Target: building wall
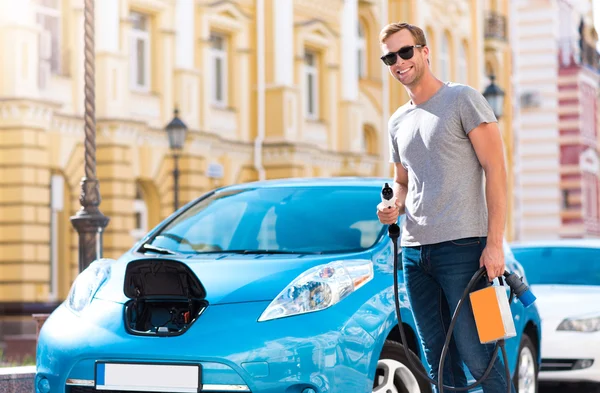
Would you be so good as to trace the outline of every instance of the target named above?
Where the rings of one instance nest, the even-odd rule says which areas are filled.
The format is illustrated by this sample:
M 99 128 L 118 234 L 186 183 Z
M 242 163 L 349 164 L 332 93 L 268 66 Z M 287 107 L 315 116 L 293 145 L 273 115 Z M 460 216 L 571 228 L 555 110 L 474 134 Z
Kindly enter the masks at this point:
M 565 33 L 559 54 L 560 128 L 562 219 L 561 237 L 600 237 L 599 200 L 599 178 L 600 166 L 598 156 L 598 141 L 597 102 L 600 74 L 598 61 L 599 57 L 596 48 L 597 36 L 589 17 L 591 9 L 581 9 L 581 4 L 565 4 L 561 24 Z
M 567 237 L 599 237 L 599 231 L 598 133 L 597 108 L 599 74 L 598 53 L 596 49 L 597 35 L 592 24 L 592 1 L 586 0 L 532 1 L 517 2 L 513 12 L 514 19 L 516 84 L 515 105 L 516 109 L 515 134 L 517 138 L 516 196 L 517 238 L 521 240 Z
M 560 206 L 560 166 L 558 102 L 558 42 L 559 10 L 557 2 L 552 0 L 528 0 L 511 2 L 511 16 L 514 20 L 511 31 L 514 69 L 513 82 L 514 92 L 512 98 L 515 115 L 514 133 L 515 185 L 514 199 L 515 229 L 515 239 L 519 240 L 559 238 L 561 225 Z
M 104 235 L 104 257 L 116 258 L 131 246 L 135 240 L 173 211 L 173 162 L 164 127 L 172 118 L 175 107 L 190 130 L 180 160 L 180 206 L 216 186 L 255 180 L 285 177 L 391 175 L 388 157 L 386 124 L 389 114 L 408 99 L 404 89 L 380 63 L 379 30 L 390 21 L 408 21 L 422 25 L 429 35 L 434 71 L 483 91 L 484 9 L 479 1 L 400 1 L 245 0 L 208 2 L 152 0 L 96 0 L 96 81 L 95 94 L 97 176 L 100 182 L 101 211 L 111 219 Z M 57 9 L 39 10 L 33 1 L 0 2 L 0 134 L 0 301 L 37 303 L 64 299 L 78 270 L 78 237 L 69 219 L 79 209 L 80 182 L 84 172 L 84 102 L 83 1 L 57 0 Z M 505 44 L 485 48 L 485 54 L 498 59 L 501 84 L 508 85 L 511 62 Z M 308 114 L 308 73 L 315 82 L 314 113 Z M 503 122 L 503 133 L 510 138 L 510 113 Z

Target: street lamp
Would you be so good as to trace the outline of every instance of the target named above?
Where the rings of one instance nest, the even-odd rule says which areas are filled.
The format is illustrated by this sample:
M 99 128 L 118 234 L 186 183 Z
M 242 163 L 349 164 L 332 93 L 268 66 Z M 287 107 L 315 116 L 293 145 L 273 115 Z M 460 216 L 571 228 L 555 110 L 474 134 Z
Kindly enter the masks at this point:
M 494 83 L 495 77 L 493 74 L 489 76 L 490 80 L 490 85 L 487 86 L 483 93 L 483 95 L 489 103 L 498 121 L 503 114 L 504 96 L 505 94 L 503 90 Z
M 94 0 L 85 0 L 84 5 L 84 100 L 85 107 L 84 122 L 85 139 L 84 144 L 84 167 L 85 173 L 81 183 L 81 191 L 80 198 L 81 208 L 74 216 L 70 217 L 71 223 L 77 231 L 79 236 L 79 272 L 83 271 L 92 261 L 103 257 L 102 233 L 109 222 L 109 218 L 103 215 L 99 208 L 101 201 L 98 180 L 96 174 L 96 134 L 95 101 L 95 34 L 94 23 L 95 19 Z
M 187 127 L 178 116 L 179 112 L 176 108 L 174 111 L 174 117 L 166 127 L 166 130 L 170 147 L 173 153 L 174 165 L 173 173 L 174 183 L 174 210 L 178 210 L 178 196 L 179 180 L 178 157 L 184 145 L 187 133 Z

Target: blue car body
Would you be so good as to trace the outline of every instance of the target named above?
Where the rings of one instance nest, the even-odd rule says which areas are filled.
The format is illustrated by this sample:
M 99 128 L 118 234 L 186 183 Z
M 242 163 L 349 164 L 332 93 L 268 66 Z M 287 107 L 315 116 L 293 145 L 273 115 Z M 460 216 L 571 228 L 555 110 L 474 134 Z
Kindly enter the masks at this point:
M 337 178 L 333 179 L 292 179 L 250 183 L 214 190 L 181 208 L 155 228 L 116 261 L 96 261 L 92 265 L 110 264 L 110 275 L 103 275 L 101 268 L 93 276 L 90 297 L 71 297 L 55 310 L 42 327 L 38 340 L 37 359 L 36 393 L 90 393 L 101 387 L 107 362 L 150 364 L 201 364 L 201 391 L 247 391 L 255 393 L 301 393 L 310 388 L 319 393 L 371 392 L 380 354 L 387 340 L 399 341 L 393 291 L 393 248 L 385 226 L 369 220 L 371 235 L 362 234 L 362 248 L 322 253 L 229 253 L 216 250 L 205 253 L 180 253 L 173 255 L 158 251 L 141 252 L 139 248 L 179 217 L 189 214 L 207 198 L 218 193 L 232 195 L 249 190 L 268 190 L 297 189 L 327 194 L 343 189 L 332 203 L 340 210 L 313 204 L 314 198 L 297 198 L 294 202 L 299 211 L 317 211 L 322 208 L 323 222 L 311 227 L 310 222 L 301 219 L 288 228 L 290 239 L 309 237 L 333 220 L 341 222 L 351 207 L 376 221 L 375 207 L 380 201 L 381 186 L 390 179 Z M 185 266 L 197 277 L 204 297 L 198 316 L 179 333 L 167 336 L 152 333 L 148 335 L 130 329 L 128 309 L 133 301 L 125 279 L 134 260 L 151 269 L 158 262 L 172 261 L 174 266 Z M 326 308 L 260 321 L 265 312 L 286 287 L 304 273 L 321 265 L 344 266 L 345 261 L 361 261 L 373 267 L 371 277 L 341 300 Z M 515 374 L 520 343 L 524 334 L 528 335 L 537 348 L 536 360 L 539 364 L 540 321 L 535 305 L 525 309 L 516 299 L 511 305 L 517 336 L 506 341 L 511 373 Z M 400 274 L 400 299 L 409 348 L 426 364 Z M 525 275 L 507 247 L 507 269 Z M 213 225 L 234 225 L 234 219 L 224 217 Z M 260 201 L 276 194 L 261 194 Z M 318 270 L 320 275 L 331 270 Z M 320 234 L 317 242 L 326 235 Z

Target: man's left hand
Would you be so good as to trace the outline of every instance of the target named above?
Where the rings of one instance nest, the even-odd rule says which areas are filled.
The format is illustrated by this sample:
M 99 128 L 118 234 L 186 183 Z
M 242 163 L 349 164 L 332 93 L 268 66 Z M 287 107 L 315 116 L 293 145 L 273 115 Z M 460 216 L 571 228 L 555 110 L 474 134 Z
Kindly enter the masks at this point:
M 482 253 L 480 260 L 480 267 L 486 266 L 486 268 L 489 281 L 491 281 L 496 278 L 502 276 L 505 270 L 505 265 L 504 254 L 502 246 L 498 246 L 487 244 Z

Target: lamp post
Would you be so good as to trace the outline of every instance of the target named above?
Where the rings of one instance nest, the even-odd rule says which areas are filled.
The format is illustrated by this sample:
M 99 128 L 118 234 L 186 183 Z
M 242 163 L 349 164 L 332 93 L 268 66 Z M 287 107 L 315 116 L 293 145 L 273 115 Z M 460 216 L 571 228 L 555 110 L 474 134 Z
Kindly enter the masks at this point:
M 109 219 L 100 212 L 99 207 L 101 200 L 99 189 L 99 183 L 96 177 L 96 140 L 95 99 L 95 68 L 94 15 L 94 0 L 85 0 L 84 7 L 84 69 L 85 113 L 84 117 L 85 127 L 85 139 L 84 143 L 85 151 L 84 157 L 85 173 L 81 183 L 81 191 L 80 198 L 81 208 L 75 215 L 70 218 L 72 224 L 79 234 L 79 272 L 83 271 L 91 262 L 102 257 L 102 235 L 104 228 L 108 225 Z
M 178 197 L 179 180 L 178 157 L 184 145 L 187 133 L 187 127 L 178 116 L 179 111 L 175 108 L 174 113 L 174 117 L 166 127 L 166 131 L 168 138 L 170 148 L 173 154 L 174 164 L 173 174 L 174 188 L 174 211 L 179 208 Z
M 498 120 L 502 117 L 503 113 L 504 103 L 504 97 L 505 93 L 500 87 L 495 84 L 495 76 L 490 74 L 490 85 L 487 86 L 483 93 L 483 95 L 489 103 L 495 115 Z

